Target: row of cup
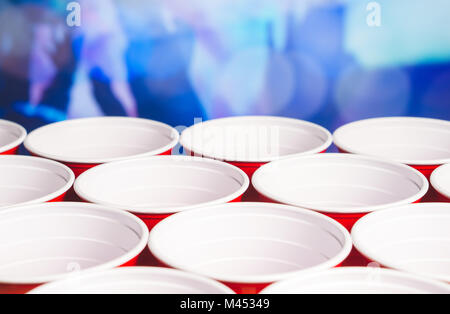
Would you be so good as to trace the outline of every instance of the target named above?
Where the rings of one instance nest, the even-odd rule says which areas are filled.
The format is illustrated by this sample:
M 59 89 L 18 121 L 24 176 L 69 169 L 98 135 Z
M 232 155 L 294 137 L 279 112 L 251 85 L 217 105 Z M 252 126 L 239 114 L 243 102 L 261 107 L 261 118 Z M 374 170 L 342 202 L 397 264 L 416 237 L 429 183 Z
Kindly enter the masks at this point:
M 42 293 L 105 292 L 132 293 L 257 293 L 264 289 L 268 293 L 356 292 L 385 293 L 450 293 L 449 243 L 450 203 L 413 204 L 372 213 L 361 219 L 354 228 L 351 236 L 343 226 L 324 215 L 308 210 L 279 204 L 261 203 L 237 203 L 220 205 L 178 213 L 164 220 L 150 232 L 139 218 L 126 212 L 91 204 L 66 202 L 32 205 L 0 212 L 0 293 L 23 293 L 35 288 Z M 381 269 L 344 268 L 336 270 L 350 253 L 352 243 L 366 256 Z M 167 270 L 152 267 L 133 270 L 111 270 L 118 266 L 135 266 L 139 255 L 147 247 Z M 396 269 L 402 272 L 387 271 L 381 267 Z M 184 273 L 169 270 L 178 269 Z
M 5 209 L 14 206 L 51 201 L 62 201 L 73 184 L 78 199 L 131 212 L 143 219 L 150 229 L 163 219 L 175 213 L 207 206 L 240 201 L 250 185 L 250 181 L 247 175 L 237 167 L 223 162 L 205 158 L 185 156 L 157 156 L 107 163 L 93 168 L 80 175 L 76 180 L 71 170 L 66 166 L 57 162 L 41 158 L 21 156 L 1 156 L 0 161 L 1 176 L 0 209 Z M 428 191 L 429 183 L 421 173 L 406 165 L 370 157 L 347 154 L 321 154 L 319 155 L 294 157 L 272 162 L 261 167 L 253 176 L 253 185 L 258 193 L 259 201 L 285 204 L 316 211 L 325 214 L 338 221 L 350 230 L 358 219 L 371 212 L 392 207 L 419 202 Z M 442 182 L 442 186 L 447 187 L 448 176 L 444 175 L 449 166 L 445 166 L 437 170 L 432 182 Z
M 96 165 L 108 162 L 140 157 L 175 153 L 179 153 L 178 142 L 188 154 L 225 161 L 239 167 L 252 178 L 255 171 L 264 164 L 287 157 L 309 155 L 324 152 L 329 148 L 333 141 L 342 152 L 374 156 L 395 161 L 412 166 L 429 178 L 432 172 L 439 166 L 450 162 L 450 122 L 442 120 L 406 117 L 369 119 L 349 124 L 338 129 L 333 136 L 325 129 L 315 124 L 295 119 L 276 117 L 258 116 L 260 117 L 238 117 L 213 120 L 197 124 L 183 131 L 181 137 L 176 130 L 162 123 L 143 119 L 109 117 L 74 120 L 52 124 L 34 131 L 26 139 L 25 146 L 33 155 L 62 162 L 70 167 L 77 176 Z M 26 131 L 21 127 L 10 122 L 0 120 L 0 153 L 14 152 L 26 136 Z M 244 196 L 244 200 L 259 200 L 255 190 L 251 187 Z M 432 190 L 424 199 L 433 201 L 439 195 Z

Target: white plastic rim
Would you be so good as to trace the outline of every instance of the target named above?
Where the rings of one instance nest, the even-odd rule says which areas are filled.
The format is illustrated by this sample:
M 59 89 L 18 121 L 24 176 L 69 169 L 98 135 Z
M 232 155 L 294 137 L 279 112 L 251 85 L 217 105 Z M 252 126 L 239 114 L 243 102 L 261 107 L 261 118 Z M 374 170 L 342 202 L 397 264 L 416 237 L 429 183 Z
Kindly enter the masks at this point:
M 220 283 L 213 280 L 196 275 L 172 269 L 152 267 L 125 267 L 106 271 L 79 276 L 75 275 L 65 280 L 50 283 L 39 287 L 30 292 L 30 294 L 234 294 L 232 290 Z
M 450 163 L 450 121 L 424 118 L 402 117 L 393 117 L 389 118 L 378 118 L 359 121 L 348 124 L 338 129 L 334 134 L 334 144 L 345 152 L 366 155 L 377 156 L 397 161 L 405 164 L 418 166 L 423 165 L 441 165 L 446 163 Z
M 185 156 L 156 156 L 142 159 L 137 159 L 106 164 L 90 169 L 79 177 L 75 183 L 75 192 L 84 200 L 98 204 L 106 205 L 136 213 L 147 214 L 170 214 L 195 208 L 230 202 L 235 200 L 245 193 L 250 183 L 248 176 L 238 168 L 226 163 L 210 159 Z
M 27 135 L 27 131 L 23 127 L 18 124 L 8 121 L 4 120 L 0 120 L 0 153 L 7 152 L 21 145 L 24 141 Z
M 0 211 L 11 207 L 32 204 L 42 203 L 54 200 L 68 191 L 73 185 L 75 178 L 74 173 L 66 166 L 57 162 L 41 158 L 24 156 L 6 155 L 0 157 Z
M 320 155 L 296 157 L 273 162 L 263 166 L 254 173 L 252 183 L 257 191 L 268 198 L 278 202 L 326 213 L 366 213 L 378 210 L 416 202 L 426 194 L 429 188 L 429 183 L 425 176 L 411 167 L 398 163 L 371 157 L 348 154 L 320 154 Z
M 124 265 L 135 258 L 145 249 L 148 238 L 148 229 L 142 221 L 132 214 L 91 204 L 67 202 L 63 203 L 49 203 L 22 207 L 0 212 L 0 284 L 40 284 L 63 279 L 76 273 L 105 270 Z
M 305 275 L 299 275 L 299 276 L 275 283 L 262 291 L 261 294 L 450 294 L 450 286 L 441 282 L 425 279 L 421 277 L 397 271 L 372 267 L 342 267 Z
M 353 243 L 358 250 L 369 259 L 387 267 L 428 277 L 450 283 L 450 203 L 423 203 L 405 206 L 369 214 L 357 222 L 352 230 Z
M 162 123 L 146 119 L 123 117 L 100 117 L 65 121 L 48 125 L 31 132 L 25 142 L 26 149 L 35 155 L 67 163 L 97 164 L 138 157 L 158 155 L 173 149 L 177 145 L 179 138 L 179 134 L 174 128 Z
M 441 194 L 450 199 L 450 164 L 447 164 L 442 166 L 438 168 L 432 173 L 430 181 L 435 190 L 439 192 Z
M 183 132 L 180 141 L 181 145 L 191 153 L 209 158 L 234 162 L 267 162 L 294 155 L 309 155 L 326 151 L 332 143 L 332 135 L 328 130 L 316 124 L 300 120 L 288 118 L 267 116 L 244 116 L 212 120 L 194 125 Z
M 275 282 L 297 274 L 331 268 L 341 264 L 349 254 L 352 247 L 350 235 L 344 227 L 330 218 L 312 211 L 284 205 L 264 203 L 230 203 L 176 214 L 159 223 L 150 233 L 149 248 L 157 258 L 168 266 L 208 277 L 222 282 L 255 284 Z

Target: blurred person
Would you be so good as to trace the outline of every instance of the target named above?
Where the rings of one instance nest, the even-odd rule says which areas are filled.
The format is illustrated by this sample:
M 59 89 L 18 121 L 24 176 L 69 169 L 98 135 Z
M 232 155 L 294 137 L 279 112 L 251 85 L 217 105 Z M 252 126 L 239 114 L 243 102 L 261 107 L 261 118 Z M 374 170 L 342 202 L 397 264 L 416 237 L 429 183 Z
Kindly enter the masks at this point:
M 175 17 L 185 21 L 193 28 L 196 38 L 193 57 L 189 71 L 189 77 L 206 110 L 210 116 L 217 117 L 232 115 L 257 114 L 276 114 L 282 112 L 285 107 L 295 106 L 296 88 L 299 75 L 306 75 L 296 65 L 296 60 L 292 58 L 289 42 L 291 37 L 296 35 L 292 27 L 292 20 L 302 20 L 314 6 L 334 4 L 339 0 L 306 0 L 302 1 L 290 0 L 219 0 L 206 2 L 201 0 L 186 1 L 178 0 L 165 0 L 164 4 Z M 323 88 L 319 87 L 321 96 L 323 98 Z M 301 116 L 302 110 L 297 110 Z
M 79 54 L 79 66 L 83 68 L 88 74 L 91 80 L 94 94 L 101 107 L 104 114 L 109 115 L 126 115 L 134 117 L 138 117 L 137 107 L 136 102 L 131 92 L 128 81 L 127 67 L 125 61 L 125 55 L 128 44 L 126 36 L 123 31 L 116 6 L 113 0 L 78 0 L 82 9 L 82 18 L 81 27 L 74 27 L 74 42 L 78 44 Z
M 123 25 L 129 41 L 129 45 L 126 54 L 126 59 L 130 86 L 137 103 L 140 116 L 165 122 L 173 126 L 189 126 L 194 123 L 195 118 L 206 119 L 206 114 L 190 82 L 188 75 L 188 70 L 192 57 L 195 38 L 190 25 L 174 17 L 161 0 L 118 0 L 117 3 Z

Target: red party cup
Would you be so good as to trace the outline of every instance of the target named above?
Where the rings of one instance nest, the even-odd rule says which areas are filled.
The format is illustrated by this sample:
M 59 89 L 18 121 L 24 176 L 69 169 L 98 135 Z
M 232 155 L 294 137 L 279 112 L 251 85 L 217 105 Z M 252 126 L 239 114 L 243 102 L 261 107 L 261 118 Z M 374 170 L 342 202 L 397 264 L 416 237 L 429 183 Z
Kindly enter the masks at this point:
M 30 294 L 183 294 L 187 295 L 198 294 L 233 294 L 233 291 L 224 285 L 213 280 L 196 275 L 176 270 L 166 268 L 148 267 L 124 267 L 96 273 L 81 275 L 76 275 L 64 280 L 51 283 L 42 286 L 30 292 Z
M 418 171 L 408 166 L 398 163 L 371 157 L 347 154 L 321 154 L 321 155 L 294 157 L 273 162 L 260 168 L 253 177 L 253 184 L 256 190 L 262 195 L 262 199 L 269 199 L 275 202 L 296 206 L 313 210 L 323 213 L 338 221 L 349 230 L 358 219 L 370 212 L 419 201 L 427 193 L 429 186 L 427 179 Z
M 76 273 L 80 273 L 110 269 L 115 267 L 135 265 L 138 256 L 145 249 L 148 238 L 148 230 L 142 221 L 129 213 L 91 204 L 66 202 L 64 203 L 50 203 L 20 207 L 0 212 L 0 248 L 2 252 L 0 256 L 0 293 L 24 293 L 41 284 L 63 279 Z
M 274 284 L 265 289 L 262 293 L 265 294 L 450 294 L 450 287 L 447 285 L 438 281 L 429 280 L 421 277 L 392 270 L 370 267 L 342 267 L 305 275 L 297 276 Z
M 309 122 L 288 118 L 265 116 L 245 116 L 213 120 L 197 124 L 186 130 L 182 134 L 180 142 L 188 154 L 226 161 L 245 171 L 250 178 L 259 167 L 267 163 L 287 156 L 298 155 L 307 155 L 321 153 L 327 150 L 332 143 L 332 136 L 327 130 L 320 126 Z M 257 194 L 251 186 L 243 198 L 248 201 L 257 200 Z
M 175 213 L 196 208 L 236 201 L 239 201 L 249 185 L 249 179 L 243 171 L 229 164 L 209 159 L 185 156 L 157 156 L 142 159 L 138 159 L 105 164 L 94 168 L 86 172 L 77 179 L 75 185 L 75 190 L 78 196 L 89 202 L 105 205 L 132 212 L 141 218 L 151 229 L 161 220 Z
M 404 206 L 369 214 L 357 222 L 352 231 L 353 242 L 357 250 L 368 259 L 374 261 L 382 266 L 450 283 L 450 203 L 423 203 Z
M 17 206 L 63 200 L 67 192 L 72 186 L 75 178 L 73 172 L 67 167 L 57 162 L 41 158 L 24 156 L 0 156 L 0 211 L 7 208 Z
M 25 146 L 32 154 L 65 163 L 75 172 L 76 176 L 97 165 L 109 162 L 141 157 L 170 154 L 172 150 L 178 143 L 179 135 L 177 131 L 168 125 L 159 122 L 143 119 L 123 117 L 100 117 L 65 121 L 45 126 L 30 133 L 25 142 Z
M 150 233 L 149 247 L 154 256 L 167 266 L 198 274 L 223 282 L 238 293 L 256 294 L 271 283 L 288 278 L 298 274 L 331 268 L 340 265 L 350 252 L 352 245 L 348 231 L 338 223 L 324 215 L 298 208 L 278 204 L 250 203 L 225 204 L 176 214 L 159 223 Z
M 27 131 L 21 126 L 15 123 L 8 121 L 4 120 L 0 120 L 0 155 L 12 155 L 16 154 L 19 147 L 24 141 L 27 135 Z
M 450 164 L 448 164 L 438 168 L 438 169 L 434 171 L 431 177 L 431 183 L 433 188 L 435 192 L 435 201 L 446 202 L 450 202 Z
M 359 121 L 348 124 L 338 129 L 334 134 L 334 142 L 341 152 L 368 155 L 389 159 L 412 166 L 423 174 L 429 179 L 433 171 L 441 165 L 450 163 L 450 121 L 423 118 L 403 117 L 392 117 L 390 118 L 378 118 Z M 435 199 L 431 188 L 430 193 L 424 197 L 424 201 L 429 201 Z

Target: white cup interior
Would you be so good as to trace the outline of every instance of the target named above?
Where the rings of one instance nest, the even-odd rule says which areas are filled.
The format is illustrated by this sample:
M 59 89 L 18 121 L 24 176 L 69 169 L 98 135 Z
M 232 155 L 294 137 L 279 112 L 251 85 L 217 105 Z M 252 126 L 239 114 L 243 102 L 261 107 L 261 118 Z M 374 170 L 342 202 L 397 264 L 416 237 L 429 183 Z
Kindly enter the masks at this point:
M 323 154 L 319 155 L 299 157 L 281 160 L 261 167 L 253 177 L 253 184 L 258 192 L 272 199 L 283 203 L 307 208 L 324 212 L 347 213 L 364 213 L 396 205 L 412 203 L 418 200 L 426 194 L 429 184 L 424 176 L 412 168 L 404 165 L 367 157 L 345 154 Z
M 450 294 L 450 289 L 447 285 L 437 282 L 428 280 L 408 274 L 396 271 L 379 268 L 369 267 L 360 268 L 344 267 L 324 271 L 306 275 L 302 275 L 273 284 L 264 290 L 261 294 Z
M 324 128 L 312 123 L 294 119 L 275 117 L 256 117 L 238 117 L 213 120 L 195 125 L 183 132 L 180 140 L 183 147 L 197 155 L 222 160 L 244 162 L 267 162 L 290 155 L 319 153 L 325 151 L 332 143 L 331 134 Z
M 21 126 L 15 123 L 4 120 L 0 120 L 0 153 L 8 151 L 20 145 L 24 141 L 27 134 L 26 130 Z
M 242 195 L 249 186 L 249 179 L 240 169 L 225 163 L 208 159 L 180 156 L 158 156 L 148 158 L 107 164 L 94 168 L 80 176 L 75 183 L 75 190 L 79 196 L 90 202 L 107 205 L 139 213 L 172 213 L 201 206 L 232 201 Z
M 443 195 L 450 199 L 450 164 L 449 164 L 442 166 L 435 170 L 432 175 L 431 178 L 431 183 L 436 190 Z
M 420 118 L 401 117 L 397 118 L 386 118 L 372 119 L 355 122 L 344 126 L 337 130 L 334 135 L 334 141 L 337 146 L 347 152 L 361 154 L 384 157 L 411 165 L 438 165 L 450 162 L 450 122 L 448 121 Z
M 331 268 L 341 263 L 350 252 L 351 246 L 348 233 L 341 225 L 325 216 L 310 211 L 282 205 L 262 203 L 235 203 L 180 213 L 170 217 L 162 222 L 151 232 L 149 246 L 154 255 L 169 266 L 207 276 L 225 282 L 248 283 L 268 283 L 280 280 L 296 272 L 317 269 Z
M 450 203 L 422 203 L 373 213 L 361 219 L 352 230 L 352 234 L 355 245 L 359 251 L 370 259 L 384 266 L 430 277 L 444 281 L 450 282 Z
M 32 291 L 31 294 L 233 294 L 232 290 L 220 283 L 206 278 L 172 269 L 148 267 L 125 267 L 92 274 L 71 277 L 68 279 L 44 285 Z
M 136 217 L 126 212 L 107 209 L 96 205 L 81 203 L 47 203 L 49 204 L 33 205 L 0 212 L 0 283 L 19 283 L 26 284 L 43 283 L 63 278 L 72 273 L 90 269 L 101 270 L 120 266 L 128 262 L 138 255 L 145 247 L 148 237 L 148 230 L 143 222 Z
M 71 188 L 74 181 L 74 175 L 70 169 L 59 163 L 41 158 L 18 156 L 0 156 L 0 209 L 4 209 L 11 206 L 22 205 L 32 203 L 40 203 L 52 200 L 65 193 Z
M 144 119 L 112 117 L 105 117 L 101 118 L 92 118 L 66 121 L 45 126 L 30 133 L 25 143 L 26 148 L 34 154 L 48 158 L 65 162 L 84 163 L 104 163 L 131 157 L 156 155 L 166 152 L 171 149 L 177 144 L 179 136 L 177 131 L 166 124 Z

